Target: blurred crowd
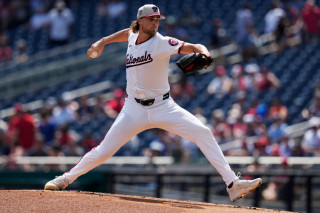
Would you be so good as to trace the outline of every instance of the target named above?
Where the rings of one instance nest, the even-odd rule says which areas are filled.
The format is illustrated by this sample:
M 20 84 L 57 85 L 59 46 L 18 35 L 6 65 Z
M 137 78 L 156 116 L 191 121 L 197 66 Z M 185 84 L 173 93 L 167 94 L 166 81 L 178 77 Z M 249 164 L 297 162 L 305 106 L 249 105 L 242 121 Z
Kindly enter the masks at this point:
M 217 100 L 223 96 L 233 95 L 236 99 L 231 108 L 226 111 L 222 109 L 214 109 L 209 118 L 205 116 L 203 108 L 199 107 L 195 108 L 194 115 L 210 128 L 221 148 L 224 144 L 233 143 L 232 149 L 223 149 L 225 155 L 240 156 L 280 156 L 284 157 L 297 156 L 320 156 L 320 122 L 319 118 L 320 110 L 320 83 L 315 88 L 313 101 L 309 108 L 305 109 L 302 113 L 308 121 L 308 129 L 302 138 L 292 138 L 286 130 L 287 125 L 286 121 L 290 117 L 288 107 L 283 104 L 279 98 L 274 98 L 270 107 L 254 98 L 252 102 L 247 101 L 247 95 L 278 88 L 280 82 L 273 74 L 270 81 L 260 76 L 267 71 L 257 65 L 250 64 L 244 67 L 238 64 L 231 67 L 232 78 L 227 76 L 225 67 L 219 66 L 215 71 L 217 76 L 207 85 L 208 91 Z M 14 105 L 14 113 L 10 118 L 0 121 L 0 155 L 7 156 L 12 160 L 15 156 L 81 156 L 99 144 L 108 129 L 121 110 L 126 96 L 125 91 L 119 88 L 114 90 L 111 98 L 105 99 L 102 95 L 93 97 L 83 96 L 73 99 L 65 95 L 59 99 L 49 98 L 44 106 L 35 113 L 31 113 L 21 102 Z M 173 156 L 176 163 L 196 163 L 203 160 L 203 155 L 195 144 L 169 132 L 160 129 L 148 130 L 144 135 L 138 135 L 121 148 L 116 155 L 123 156 Z M 193 84 L 184 77 L 177 81 L 171 82 L 172 91 L 171 96 L 178 102 L 183 99 L 191 99 L 196 92 Z M 74 126 L 79 125 L 85 126 L 96 120 L 103 121 L 95 125 L 95 129 L 105 130 L 97 137 L 93 135 L 94 129 L 87 128 L 79 132 L 75 131 Z M 226 82 L 225 90 L 219 90 L 213 85 L 222 74 Z M 239 75 L 234 75 L 234 72 L 240 72 L 244 79 L 242 83 L 239 83 Z M 265 80 L 271 83 L 261 83 L 261 78 Z M 14 162 L 6 166 L 14 168 Z M 253 72 L 253 67 L 259 69 Z
M 318 42 L 320 33 L 319 20 L 320 22 L 320 10 L 313 0 L 275 0 L 270 3 L 270 8 L 264 17 L 264 30 L 257 30 L 255 26 L 261 23 L 255 23 L 255 13 L 251 8 L 250 3 L 245 3 L 240 7 L 236 13 L 234 23 L 235 32 L 229 32 L 225 26 L 228 25 L 219 17 L 214 17 L 208 29 L 208 40 L 202 42 L 212 48 L 218 48 L 230 44 L 237 44 L 244 60 L 258 56 L 258 49 L 264 41 L 258 37 L 262 35 L 271 35 L 268 41 L 272 43 L 276 51 L 279 52 L 290 46 L 295 46 L 302 42 Z M 12 61 L 19 63 L 28 60 L 28 52 L 26 49 L 26 41 L 22 39 L 18 41 L 13 41 L 9 34 L 12 28 L 22 27 L 26 30 L 36 30 L 48 28 L 48 39 L 49 43 L 46 47 L 50 48 L 69 43 L 74 35 L 73 26 L 81 23 L 76 23 L 74 15 L 70 9 L 71 6 L 79 4 L 79 0 L 31 0 L 25 1 L 19 0 L 7 1 L 1 0 L 0 5 L 0 62 Z M 167 18 L 159 29 L 160 33 L 181 39 L 185 41 L 189 41 L 188 29 L 193 28 L 195 29 L 203 24 L 204 20 L 202 20 L 190 9 L 184 9 L 183 14 L 178 17 L 173 14 L 166 14 Z M 110 20 L 121 17 L 122 14 L 128 11 L 128 7 L 127 2 L 118 0 L 100 0 L 95 8 L 95 12 L 98 17 Z M 164 14 L 166 12 L 165 8 L 161 8 Z
M 287 106 L 283 104 L 280 98 L 274 97 L 271 106 L 259 101 L 257 97 L 264 92 L 270 90 L 277 90 L 281 84 L 280 80 L 268 68 L 246 59 L 258 56 L 258 49 L 261 44 L 258 36 L 264 34 L 271 34 L 271 42 L 279 52 L 290 46 L 296 45 L 300 42 L 318 42 L 320 31 L 320 9 L 312 0 L 305 1 L 299 0 L 287 0 L 285 1 L 272 1 L 269 9 L 264 18 L 265 31 L 259 32 L 255 28 L 254 13 L 248 3 L 244 4 L 236 13 L 235 28 L 236 33 L 234 38 L 225 28 L 223 20 L 219 18 L 214 18 L 210 27 L 208 44 L 210 48 L 217 48 L 230 44 L 238 44 L 245 63 L 226 67 L 221 65 L 217 66 L 213 71 L 214 77 L 206 86 L 208 95 L 215 99 L 230 98 L 235 100 L 230 109 L 214 109 L 209 117 L 205 115 L 203 108 L 197 107 L 193 113 L 206 125 L 211 129 L 219 144 L 235 143 L 234 148 L 223 150 L 226 155 L 239 156 L 280 156 L 284 157 L 295 156 L 320 156 L 320 132 L 319 128 L 320 104 L 320 83 L 315 88 L 312 104 L 302 112 L 303 119 L 308 122 L 308 129 L 302 138 L 292 138 L 286 130 L 290 114 Z M 28 111 L 23 104 L 18 103 L 14 105 L 15 114 L 7 120 L 0 120 L 0 155 L 12 158 L 16 156 L 81 156 L 101 141 L 103 134 L 98 138 L 93 136 L 91 131 L 76 132 L 72 127 L 76 124 L 85 125 L 96 119 L 113 121 L 120 111 L 124 103 L 125 91 L 119 88 L 112 91 L 112 98 L 106 100 L 101 96 L 92 97 L 84 96 L 73 100 L 66 97 L 48 99 L 45 106 L 35 114 Z M 0 63 L 13 60 L 18 63 L 28 60 L 28 53 L 26 49 L 26 40 L 21 40 L 12 42 L 8 32 L 13 28 L 18 26 L 35 30 L 47 28 L 50 47 L 67 44 L 72 36 L 72 30 L 75 23 L 75 18 L 68 6 L 80 3 L 76 0 L 65 1 L 41 0 L 34 0 L 24 1 L 20 0 L 6 1 L 0 0 Z M 120 150 L 116 155 L 161 156 L 174 156 L 176 162 L 185 163 L 195 162 L 203 156 L 196 145 L 173 134 L 159 129 L 155 129 L 135 137 Z M 189 41 L 189 36 L 185 28 L 196 27 L 203 22 L 190 10 L 184 10 L 182 19 L 169 14 L 160 30 L 162 34 L 173 36 L 185 41 Z M 190 100 L 197 95 L 196 83 L 189 81 L 187 77 L 181 76 L 175 79 L 170 79 L 171 87 L 171 96 L 178 102 L 182 100 Z M 102 18 L 107 17 L 112 19 L 121 16 L 128 8 L 127 3 L 117 0 L 100 0 L 95 13 Z M 10 159 L 7 167 L 12 168 L 16 166 Z M 109 127 L 106 123 L 103 127 L 107 133 Z

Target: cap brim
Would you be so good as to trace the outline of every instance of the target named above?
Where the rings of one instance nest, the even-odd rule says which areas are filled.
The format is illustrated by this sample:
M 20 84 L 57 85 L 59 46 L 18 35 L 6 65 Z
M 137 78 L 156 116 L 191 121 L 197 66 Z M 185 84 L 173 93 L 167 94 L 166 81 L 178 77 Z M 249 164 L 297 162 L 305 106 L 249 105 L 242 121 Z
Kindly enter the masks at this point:
M 152 15 L 144 16 L 145 17 L 149 17 L 156 16 L 160 16 L 161 21 L 162 20 L 167 18 L 163 15 L 155 14 L 150 14 Z

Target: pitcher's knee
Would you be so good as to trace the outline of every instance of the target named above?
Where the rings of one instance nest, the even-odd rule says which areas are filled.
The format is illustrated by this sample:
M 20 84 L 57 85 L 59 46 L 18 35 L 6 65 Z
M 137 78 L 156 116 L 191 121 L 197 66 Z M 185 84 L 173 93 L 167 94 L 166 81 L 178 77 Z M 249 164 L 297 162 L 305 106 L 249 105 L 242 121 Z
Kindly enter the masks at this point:
M 205 135 L 212 136 L 213 135 L 211 131 L 208 127 L 205 126 L 202 131 L 203 131 L 204 136 Z
M 208 127 L 204 126 L 200 129 L 198 129 L 196 137 L 197 139 L 197 141 L 202 140 L 206 138 L 213 138 L 213 135 L 211 131 Z
M 98 147 L 93 148 L 91 151 L 93 155 L 98 161 L 103 161 L 103 162 L 109 158 L 108 155 L 108 153 L 106 153 L 100 149 L 99 145 Z

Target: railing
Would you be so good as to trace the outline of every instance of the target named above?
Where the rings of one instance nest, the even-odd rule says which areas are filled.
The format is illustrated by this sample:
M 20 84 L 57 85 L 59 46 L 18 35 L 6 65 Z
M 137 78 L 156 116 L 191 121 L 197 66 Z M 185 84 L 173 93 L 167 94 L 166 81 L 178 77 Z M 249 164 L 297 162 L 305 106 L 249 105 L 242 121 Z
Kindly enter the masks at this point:
M 150 158 L 145 156 L 123 156 L 119 157 L 117 156 L 113 156 L 102 164 L 109 164 L 120 165 L 127 164 L 129 165 L 150 164 L 150 163 L 162 165 L 172 165 L 174 162 L 173 157 L 169 156 L 154 157 Z M 36 157 L 22 156 L 18 156 L 13 159 L 16 164 L 27 164 L 40 165 L 51 164 L 72 165 L 77 164 L 82 157 L 67 157 L 63 156 L 53 157 Z M 232 165 L 249 165 L 256 162 L 262 165 L 281 165 L 283 162 L 283 157 L 260 156 L 256 158 L 249 156 L 225 156 L 227 162 Z M 320 165 L 320 157 L 289 157 L 286 159 L 289 166 L 298 165 Z M 4 164 L 8 161 L 8 157 L 4 156 L 0 156 L 0 164 Z

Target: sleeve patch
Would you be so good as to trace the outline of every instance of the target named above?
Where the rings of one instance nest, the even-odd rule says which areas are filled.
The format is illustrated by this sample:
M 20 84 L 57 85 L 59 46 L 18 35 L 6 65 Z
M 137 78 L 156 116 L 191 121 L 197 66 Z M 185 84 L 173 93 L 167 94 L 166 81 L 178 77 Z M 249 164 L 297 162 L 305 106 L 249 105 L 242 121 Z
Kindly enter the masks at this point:
M 176 39 L 172 38 L 171 37 L 168 41 L 171 46 L 177 46 L 179 43 L 180 42 Z

